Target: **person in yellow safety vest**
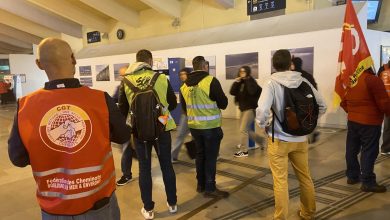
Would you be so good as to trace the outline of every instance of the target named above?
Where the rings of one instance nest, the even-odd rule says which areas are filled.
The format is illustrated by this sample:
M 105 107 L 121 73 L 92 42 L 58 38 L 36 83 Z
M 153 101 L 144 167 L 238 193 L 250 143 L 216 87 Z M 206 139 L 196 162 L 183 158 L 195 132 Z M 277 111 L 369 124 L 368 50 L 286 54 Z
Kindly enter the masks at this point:
M 48 38 L 39 43 L 37 64 L 39 68 L 45 71 L 49 80 L 43 88 L 18 100 L 18 109 L 8 143 L 8 151 L 11 162 L 16 166 L 23 167 L 30 165 L 37 185 L 37 199 L 42 211 L 42 219 L 46 220 L 61 219 L 67 220 L 73 219 L 120 220 L 120 212 L 115 192 L 115 170 L 110 141 L 123 144 L 130 138 L 130 127 L 126 126 L 125 119 L 120 113 L 115 103 L 107 93 L 80 85 L 79 80 L 74 78 L 76 61 L 69 45 L 63 40 L 52 38 Z
M 228 102 L 227 98 L 223 91 L 219 81 L 207 72 L 208 66 L 207 62 L 203 56 L 196 56 L 192 62 L 194 71 L 189 74 L 187 79 L 180 89 L 181 93 L 180 95 L 183 111 L 187 114 L 188 120 L 188 126 L 195 141 L 197 148 L 196 162 L 197 180 L 197 192 L 204 193 L 204 197 L 228 197 L 230 193 L 216 189 L 216 181 L 215 181 L 217 157 L 219 153 L 220 145 L 223 135 L 221 127 L 222 120 L 221 115 L 221 109 L 226 109 Z
M 383 142 L 381 146 L 381 154 L 384 155 L 390 155 L 390 117 L 386 116 L 385 117 L 384 121 L 383 134 Z M 389 61 L 380 68 L 378 72 L 378 75 L 382 80 L 384 82 L 386 91 L 389 97 L 390 97 L 390 59 L 389 57 Z
M 134 63 L 125 71 L 124 80 L 129 80 L 119 89 L 118 105 L 122 113 L 126 113 L 139 110 L 138 108 L 142 109 L 142 106 L 131 105 L 135 94 L 133 89 L 128 86 L 134 87 L 142 91 L 152 85 L 151 82 L 155 81 L 153 88 L 157 95 L 162 105 L 162 116 L 164 120 L 165 130 L 160 133 L 155 142 L 144 142 L 140 137 L 142 136 L 140 127 L 133 129 L 136 152 L 138 156 L 140 173 L 139 180 L 139 185 L 144 206 L 141 210 L 141 213 L 145 219 L 154 219 L 154 203 L 152 199 L 151 157 L 151 153 L 153 146 L 156 150 L 162 173 L 167 199 L 167 205 L 170 213 L 177 213 L 176 178 L 171 159 L 171 136 L 170 131 L 177 127 L 169 112 L 176 108 L 177 104 L 177 99 L 169 81 L 165 75 L 158 75 L 152 70 L 153 60 L 152 53 L 144 49 L 137 52 L 136 57 L 136 63 Z M 145 124 L 152 122 L 153 123 L 152 119 L 148 119 Z M 144 133 L 149 132 L 143 129 Z M 144 110 L 149 112 L 149 109 Z

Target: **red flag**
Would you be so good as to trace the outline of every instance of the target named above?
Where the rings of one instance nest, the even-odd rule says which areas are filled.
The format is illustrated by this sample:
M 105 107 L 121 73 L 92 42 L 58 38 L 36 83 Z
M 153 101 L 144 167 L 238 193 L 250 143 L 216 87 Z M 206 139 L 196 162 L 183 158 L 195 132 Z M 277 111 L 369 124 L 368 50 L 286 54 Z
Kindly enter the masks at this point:
M 345 15 L 342 35 L 341 42 L 341 50 L 339 54 L 339 74 L 336 79 L 335 86 L 335 94 L 336 92 L 334 103 L 335 105 L 339 105 L 344 98 L 349 88 L 354 87 L 357 83 L 360 76 L 363 72 L 373 66 L 373 62 L 362 31 L 354 8 L 351 0 L 347 0 L 346 10 Z

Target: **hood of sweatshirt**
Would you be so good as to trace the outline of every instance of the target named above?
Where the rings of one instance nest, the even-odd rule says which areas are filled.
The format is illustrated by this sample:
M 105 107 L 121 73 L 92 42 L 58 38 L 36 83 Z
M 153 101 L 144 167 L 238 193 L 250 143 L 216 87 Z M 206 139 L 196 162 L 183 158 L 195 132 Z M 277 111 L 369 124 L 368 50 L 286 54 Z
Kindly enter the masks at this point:
M 194 71 L 190 73 L 186 76 L 188 77 L 185 83 L 188 86 L 194 86 L 198 84 L 202 79 L 209 75 L 209 73 L 204 71 Z
M 126 70 L 125 75 L 127 75 L 132 74 L 142 69 L 150 69 L 150 70 L 152 69 L 150 65 L 146 63 L 142 62 L 136 62 L 129 66 L 130 67 Z
M 271 79 L 288 88 L 298 88 L 302 82 L 303 80 L 301 73 L 293 71 L 287 71 L 283 72 L 277 72 L 271 75 Z

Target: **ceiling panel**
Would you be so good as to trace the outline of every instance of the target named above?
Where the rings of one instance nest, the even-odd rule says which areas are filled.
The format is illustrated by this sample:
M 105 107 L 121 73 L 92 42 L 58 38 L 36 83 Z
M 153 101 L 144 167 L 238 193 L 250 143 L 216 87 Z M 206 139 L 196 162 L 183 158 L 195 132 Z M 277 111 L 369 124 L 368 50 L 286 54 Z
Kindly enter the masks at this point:
M 87 5 L 78 0 L 65 0 L 71 3 L 75 6 L 83 10 L 91 13 L 102 18 L 108 20 L 112 18 L 108 16 L 103 13 L 102 13 Z
M 123 4 L 123 5 L 139 12 L 140 11 L 149 9 L 151 8 L 147 5 L 138 0 L 114 0 L 117 2 Z

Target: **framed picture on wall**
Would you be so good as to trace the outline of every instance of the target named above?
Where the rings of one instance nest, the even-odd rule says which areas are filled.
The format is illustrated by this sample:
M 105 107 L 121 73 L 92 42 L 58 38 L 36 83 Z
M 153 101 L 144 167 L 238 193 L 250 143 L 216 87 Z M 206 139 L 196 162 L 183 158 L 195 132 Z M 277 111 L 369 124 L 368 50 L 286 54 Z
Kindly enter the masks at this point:
M 122 73 L 123 75 L 129 66 L 129 63 L 120 63 L 118 64 L 114 64 L 114 80 L 117 81 L 121 81 L 122 79 Z
M 79 66 L 79 72 L 80 76 L 92 76 L 92 71 L 91 66 Z
M 237 78 L 238 74 L 239 68 L 243 66 L 249 66 L 251 69 L 251 74 L 253 78 L 258 79 L 259 75 L 258 70 L 258 52 L 254 52 L 250 53 L 246 53 L 238 54 L 227 55 L 225 56 L 226 66 L 226 79 L 233 79 Z
M 96 65 L 96 81 L 110 81 L 109 65 Z
M 300 48 L 288 49 L 290 52 L 292 57 L 298 57 L 302 59 L 302 70 L 304 70 L 309 73 L 313 75 L 314 73 L 314 47 L 303 47 L 305 48 Z M 276 72 L 272 65 L 272 61 L 271 64 L 271 73 Z M 271 52 L 271 60 L 272 58 L 272 57 L 276 51 L 277 50 L 275 50 Z
M 390 58 L 390 46 L 385 46 L 381 45 L 381 49 L 380 52 L 381 50 L 380 62 L 380 66 L 382 66 L 384 64 L 388 63 L 388 62 Z

